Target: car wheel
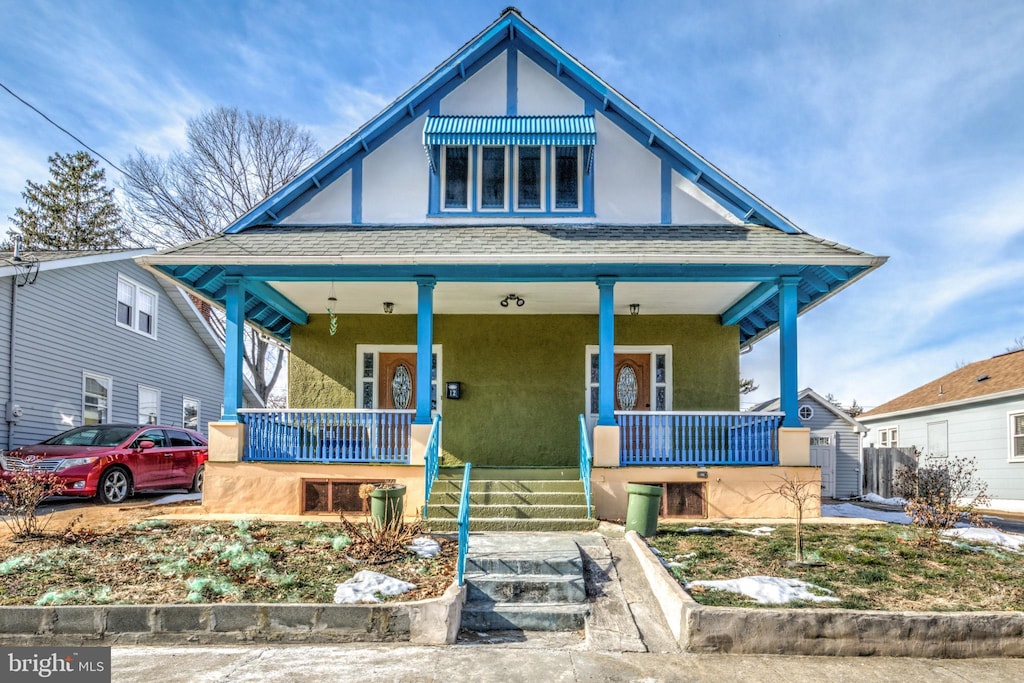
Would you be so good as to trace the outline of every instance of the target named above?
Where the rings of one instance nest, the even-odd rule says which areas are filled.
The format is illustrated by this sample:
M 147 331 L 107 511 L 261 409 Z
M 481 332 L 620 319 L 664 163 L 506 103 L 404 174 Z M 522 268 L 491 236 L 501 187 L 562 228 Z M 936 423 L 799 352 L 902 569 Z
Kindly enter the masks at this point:
M 189 490 L 192 493 L 202 493 L 204 485 L 205 465 L 200 465 L 195 474 L 193 480 L 191 487 Z
M 120 468 L 113 468 L 106 471 L 101 477 L 98 485 L 97 496 L 100 502 L 104 504 L 117 504 L 122 502 L 129 496 L 131 488 L 130 478 L 127 472 Z

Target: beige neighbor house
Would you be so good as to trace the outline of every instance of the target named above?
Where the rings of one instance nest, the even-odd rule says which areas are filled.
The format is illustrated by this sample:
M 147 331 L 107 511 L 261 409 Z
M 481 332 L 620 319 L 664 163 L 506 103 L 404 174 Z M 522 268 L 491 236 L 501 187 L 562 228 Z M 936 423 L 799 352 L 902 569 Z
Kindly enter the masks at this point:
M 297 512 L 346 508 L 358 482 L 392 480 L 406 484 L 406 511 L 425 508 L 437 470 L 474 463 L 473 476 L 500 479 L 522 491 L 530 479 L 573 479 L 587 497 L 584 517 L 621 518 L 627 509 L 626 483 L 668 483 L 665 512 L 701 516 L 779 516 L 791 512 L 783 501 L 764 494 L 780 475 L 818 478 L 809 461 L 809 433 L 797 417 L 797 318 L 884 263 L 886 259 L 807 234 L 684 144 L 510 8 L 391 105 L 222 234 L 141 259 L 150 269 L 224 308 L 235 333 L 229 336 L 223 419 L 212 428 L 206 503 L 212 511 Z M 291 346 L 288 411 L 241 410 L 241 336 L 244 320 Z M 739 353 L 777 329 L 780 333 L 781 404 L 777 413 L 738 412 Z M 513 505 L 502 512 L 510 518 L 529 514 Z

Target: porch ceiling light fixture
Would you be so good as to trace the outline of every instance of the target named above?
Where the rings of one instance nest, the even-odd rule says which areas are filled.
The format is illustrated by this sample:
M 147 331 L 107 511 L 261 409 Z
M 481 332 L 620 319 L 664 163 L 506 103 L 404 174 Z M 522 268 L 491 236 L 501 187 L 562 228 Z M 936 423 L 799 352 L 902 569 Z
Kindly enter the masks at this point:
M 640 303 L 631 303 L 629 306 L 629 311 L 631 316 L 638 316 L 640 311 Z
M 510 304 L 510 303 L 514 302 L 517 307 L 521 307 L 525 305 L 525 300 L 513 292 L 506 297 L 499 302 L 501 307 L 507 308 Z
M 335 311 L 337 304 L 337 300 L 335 292 L 335 286 L 332 281 L 328 298 L 327 299 L 326 309 L 329 316 L 329 331 L 331 336 L 335 335 L 337 331 L 337 317 Z
M 383 302 L 383 310 L 385 314 L 392 314 L 394 309 L 394 302 Z

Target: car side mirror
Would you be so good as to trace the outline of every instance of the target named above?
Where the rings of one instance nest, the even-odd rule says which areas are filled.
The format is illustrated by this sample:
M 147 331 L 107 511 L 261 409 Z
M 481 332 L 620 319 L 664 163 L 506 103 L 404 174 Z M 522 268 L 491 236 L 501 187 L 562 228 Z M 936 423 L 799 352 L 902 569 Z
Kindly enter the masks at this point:
M 155 447 L 155 442 L 151 440 L 143 440 L 138 443 L 138 448 L 142 450 L 150 449 Z

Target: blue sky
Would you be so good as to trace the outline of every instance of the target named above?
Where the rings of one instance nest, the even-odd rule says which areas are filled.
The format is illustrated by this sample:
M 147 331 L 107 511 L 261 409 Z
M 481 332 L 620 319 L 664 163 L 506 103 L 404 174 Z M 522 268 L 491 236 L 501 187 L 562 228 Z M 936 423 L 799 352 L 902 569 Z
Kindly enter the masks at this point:
M 1024 4 L 1018 1 L 642 2 L 521 0 L 517 5 L 531 22 L 696 150 L 808 232 L 891 258 L 888 265 L 799 320 L 800 385 L 874 406 L 967 362 L 1001 353 L 1024 333 L 1024 57 Z M 118 164 L 137 148 L 164 156 L 183 144 L 186 119 L 220 104 L 286 117 L 310 129 L 327 149 L 395 98 L 497 17 L 508 2 L 354 2 L 43 1 L 0 0 L 6 35 L 0 45 L 0 80 Z M 45 180 L 48 155 L 81 148 L 17 101 L 0 91 L 0 227 L 20 204 L 26 179 Z M 773 336 L 742 358 L 743 372 L 762 386 L 747 402 L 777 394 L 777 345 Z

